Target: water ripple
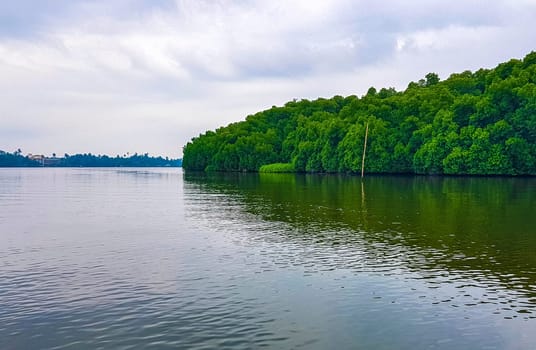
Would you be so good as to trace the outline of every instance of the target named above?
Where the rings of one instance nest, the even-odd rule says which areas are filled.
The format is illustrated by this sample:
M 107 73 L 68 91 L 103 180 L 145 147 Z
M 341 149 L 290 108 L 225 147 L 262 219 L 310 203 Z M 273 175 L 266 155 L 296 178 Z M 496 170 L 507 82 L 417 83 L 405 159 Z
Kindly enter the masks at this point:
M 532 330 L 536 321 L 536 268 L 529 252 L 535 246 L 531 236 L 518 234 L 516 243 L 527 251 L 514 250 L 498 238 L 485 242 L 469 221 L 458 230 L 443 223 L 428 226 L 427 221 L 411 221 L 406 207 L 391 199 L 411 196 L 406 192 L 387 198 L 385 207 L 377 203 L 383 192 L 368 191 L 366 201 L 359 197 L 362 187 L 350 180 L 339 183 L 331 179 L 327 185 L 291 180 L 261 183 L 256 175 L 213 180 L 185 178 L 173 169 L 114 170 L 110 169 L 29 169 L 0 171 L 0 328 L 0 349 L 97 349 L 182 348 L 186 349 L 315 348 L 496 348 L 530 349 L 535 340 Z M 382 181 L 383 191 L 398 191 Z M 421 192 L 421 187 L 411 187 L 410 193 Z M 419 217 L 428 209 L 420 206 Z M 510 203 L 519 210 L 524 204 Z M 449 187 L 449 201 L 455 192 Z M 430 206 L 443 206 L 432 200 Z M 407 187 L 402 179 L 397 186 Z

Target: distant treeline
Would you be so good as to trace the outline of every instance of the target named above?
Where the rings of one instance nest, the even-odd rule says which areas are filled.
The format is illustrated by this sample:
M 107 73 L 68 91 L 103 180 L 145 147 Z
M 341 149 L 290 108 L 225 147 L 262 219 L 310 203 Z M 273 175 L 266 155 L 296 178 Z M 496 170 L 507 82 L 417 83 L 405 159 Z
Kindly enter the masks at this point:
M 39 166 L 41 164 L 21 154 L 20 150 L 16 151 L 12 153 L 5 152 L 0 150 L 0 167 L 28 167 Z
M 459 174 L 490 175 L 536 175 L 536 52 L 531 52 L 523 60 L 513 59 L 494 68 L 453 74 L 442 82 L 436 73 L 428 73 L 425 78 L 409 84 L 405 91 L 399 92 L 392 88 L 383 88 L 378 91 L 373 87 L 362 97 L 351 96 L 326 99 L 291 101 L 280 107 L 276 107 L 248 116 L 245 121 L 234 123 L 194 138 L 184 147 L 183 166 L 186 170 L 257 171 L 264 165 L 277 164 L 262 170 L 280 169 L 302 172 L 329 172 L 360 173 L 366 124 L 370 124 L 365 171 L 374 173 Z
M 51 167 L 165 167 L 169 166 L 174 167 L 180 167 L 182 163 L 181 159 L 172 159 L 160 157 L 154 157 L 150 156 L 146 153 L 141 155 L 137 154 L 130 156 L 122 156 L 110 157 L 105 155 L 81 154 L 70 155 L 66 154 L 62 157 L 53 157 L 25 156 L 19 151 L 11 153 L 0 151 L 0 167 L 40 167 L 44 166 Z

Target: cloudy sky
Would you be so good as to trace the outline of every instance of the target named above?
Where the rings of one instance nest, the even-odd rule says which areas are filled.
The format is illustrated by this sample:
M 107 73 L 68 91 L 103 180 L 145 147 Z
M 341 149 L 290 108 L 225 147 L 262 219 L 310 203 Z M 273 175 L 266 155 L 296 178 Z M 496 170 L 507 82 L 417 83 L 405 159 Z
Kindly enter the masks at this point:
M 18 0 L 0 2 L 0 150 L 12 151 L 21 148 L 24 153 L 62 154 L 67 153 L 123 154 L 136 152 L 175 157 L 181 156 L 181 147 L 193 137 L 204 131 L 244 119 L 247 115 L 293 99 L 328 97 L 335 95 L 362 95 L 370 86 L 403 89 L 429 72 L 437 72 L 443 79 L 453 72 L 493 66 L 511 58 L 520 58 L 536 48 L 536 0 L 392 0 L 376 1 L 354 0 L 258 0 L 213 1 L 131 0 Z

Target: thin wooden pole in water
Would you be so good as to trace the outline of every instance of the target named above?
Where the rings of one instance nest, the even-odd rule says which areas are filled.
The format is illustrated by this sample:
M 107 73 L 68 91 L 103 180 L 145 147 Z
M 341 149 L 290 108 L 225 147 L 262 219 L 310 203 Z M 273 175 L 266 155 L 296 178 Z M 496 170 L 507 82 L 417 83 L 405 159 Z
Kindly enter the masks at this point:
M 365 177 L 364 176 L 364 172 L 365 158 L 367 145 L 368 131 L 369 124 L 367 121 L 366 130 L 364 144 L 363 154 L 362 159 L 362 165 L 361 178 Z

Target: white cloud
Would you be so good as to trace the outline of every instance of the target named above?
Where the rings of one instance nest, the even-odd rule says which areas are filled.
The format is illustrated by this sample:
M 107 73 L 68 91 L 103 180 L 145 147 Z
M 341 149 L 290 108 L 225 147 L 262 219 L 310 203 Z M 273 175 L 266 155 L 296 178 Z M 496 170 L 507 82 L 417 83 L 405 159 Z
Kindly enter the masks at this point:
M 22 148 L 30 152 L 83 152 L 106 153 L 147 152 L 178 156 L 182 145 L 199 132 L 242 119 L 248 114 L 296 98 L 311 98 L 364 93 L 369 86 L 404 88 L 410 80 L 417 80 L 429 71 L 438 72 L 443 79 L 451 72 L 492 66 L 511 57 L 521 57 L 536 47 L 531 25 L 535 19 L 536 1 L 526 0 L 518 2 L 473 0 L 455 3 L 436 0 L 374 2 L 342 0 L 324 1 L 183 1 L 167 7 L 147 7 L 153 2 L 75 2 L 57 18 L 50 16 L 30 35 L 0 35 L 0 123 L 0 135 L 12 134 L 0 140 L 0 149 Z

